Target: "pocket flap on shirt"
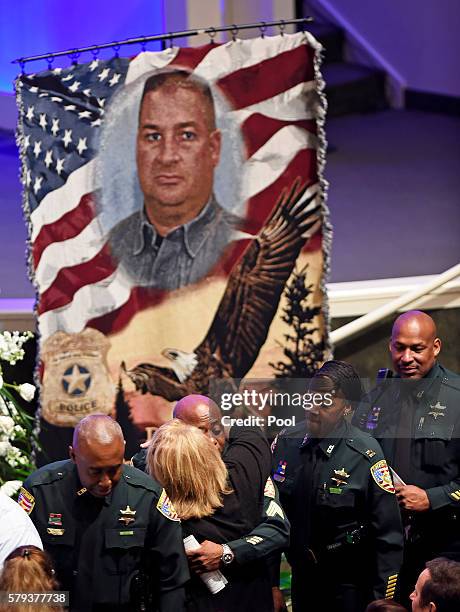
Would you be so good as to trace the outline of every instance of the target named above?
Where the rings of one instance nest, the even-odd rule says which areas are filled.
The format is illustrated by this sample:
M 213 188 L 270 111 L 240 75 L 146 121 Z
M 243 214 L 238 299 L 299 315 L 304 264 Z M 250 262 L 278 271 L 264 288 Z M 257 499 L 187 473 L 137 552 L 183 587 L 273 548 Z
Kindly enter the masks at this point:
M 429 422 L 425 421 L 421 429 L 417 428 L 414 435 L 414 440 L 424 439 L 435 440 L 450 441 L 452 438 L 454 427 L 454 423 L 440 423 L 433 419 Z
M 321 490 L 318 497 L 318 504 L 322 506 L 334 507 L 351 508 L 355 506 L 355 494 L 351 491 L 347 491 L 343 489 L 331 487 L 334 491 L 332 492 L 328 489 L 324 490 L 326 491 Z M 341 493 L 337 493 L 340 489 Z

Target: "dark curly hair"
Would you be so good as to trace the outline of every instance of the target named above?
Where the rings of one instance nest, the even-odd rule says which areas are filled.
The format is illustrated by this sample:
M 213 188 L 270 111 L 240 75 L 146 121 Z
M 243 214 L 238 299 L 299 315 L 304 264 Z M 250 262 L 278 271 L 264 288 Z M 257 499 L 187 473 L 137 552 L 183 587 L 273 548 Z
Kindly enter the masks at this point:
M 321 377 L 327 377 L 332 381 L 334 386 L 337 391 L 341 391 L 347 400 L 351 403 L 358 403 L 363 395 L 363 389 L 359 375 L 351 364 L 343 361 L 331 360 L 326 362 L 315 373 L 314 378 Z

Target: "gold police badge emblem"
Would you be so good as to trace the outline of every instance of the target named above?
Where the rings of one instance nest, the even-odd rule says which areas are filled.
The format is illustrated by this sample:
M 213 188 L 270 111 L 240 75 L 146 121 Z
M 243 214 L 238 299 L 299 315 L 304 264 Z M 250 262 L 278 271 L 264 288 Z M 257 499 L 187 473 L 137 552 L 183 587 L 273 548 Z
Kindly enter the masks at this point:
M 89 328 L 78 334 L 70 334 L 58 331 L 44 342 L 41 354 L 44 368 L 42 391 L 42 417 L 52 425 L 73 427 L 84 417 L 93 413 L 110 414 L 114 402 L 115 386 L 111 380 L 107 362 L 107 352 L 111 344 L 105 335 L 96 330 Z

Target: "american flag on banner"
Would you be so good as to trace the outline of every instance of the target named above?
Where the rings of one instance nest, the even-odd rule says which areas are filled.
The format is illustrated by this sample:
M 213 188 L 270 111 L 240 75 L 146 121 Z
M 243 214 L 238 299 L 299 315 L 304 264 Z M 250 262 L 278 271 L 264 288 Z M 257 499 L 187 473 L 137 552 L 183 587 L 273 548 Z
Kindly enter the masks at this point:
M 226 103 L 220 128 L 230 136 L 223 162 L 216 172 L 216 182 L 223 206 L 246 219 L 245 230 L 253 234 L 259 231 L 284 187 L 289 189 L 297 178 L 316 189 L 325 216 L 324 183 L 321 175 L 325 144 L 322 128 L 325 112 L 320 71 L 320 46 L 308 32 L 187 48 L 172 48 L 159 52 L 144 52 L 132 59 L 116 57 L 107 61 L 94 59 L 90 62 L 18 77 L 16 85 L 19 110 L 18 141 L 21 153 L 25 211 L 30 233 L 30 268 L 37 291 L 37 319 L 45 371 L 43 393 L 47 386 L 46 370 L 53 363 L 53 377 L 59 381 L 53 391 L 73 400 L 65 409 L 62 396 L 55 410 L 73 414 L 70 420 L 55 418 L 55 424 L 68 425 L 96 407 L 90 401 L 82 402 L 97 377 L 84 357 L 94 353 L 97 344 L 113 385 L 122 359 L 133 365 L 147 359 L 153 362 L 165 346 L 176 346 L 185 327 L 194 329 L 184 348 L 191 351 L 205 335 L 226 283 L 216 280 L 215 296 L 208 300 L 210 312 L 204 313 L 203 299 L 209 294 L 200 293 L 200 305 L 182 291 L 167 293 L 140 285 L 125 275 L 110 252 L 109 233 L 128 211 L 113 202 L 130 189 L 139 192 L 136 176 L 128 181 L 121 174 L 135 163 L 134 144 L 139 105 L 125 119 L 110 110 L 113 99 L 127 105 L 125 92 L 134 92 L 139 99 L 146 76 L 165 67 L 181 67 L 206 80 Z M 317 232 L 306 250 L 318 255 L 310 268 L 315 276 L 309 279 L 319 290 L 327 257 L 321 254 L 321 232 Z M 110 167 L 112 136 L 103 130 L 111 123 L 116 126 L 117 146 L 115 165 Z M 183 323 L 177 321 L 177 303 L 184 309 L 184 298 L 189 300 Z M 232 135 L 239 131 L 243 147 L 236 154 Z M 238 192 L 228 170 L 228 163 L 238 174 Z M 125 335 L 135 319 L 138 323 L 138 331 L 129 332 L 130 343 Z M 277 342 L 282 336 L 271 331 L 267 342 Z M 84 335 L 94 329 L 104 340 Z M 233 257 L 232 265 L 242 252 L 241 247 Z M 142 318 L 153 309 L 153 319 Z M 160 323 L 170 315 L 175 322 Z M 79 337 L 77 350 L 71 342 Z M 61 359 L 59 353 L 75 358 Z

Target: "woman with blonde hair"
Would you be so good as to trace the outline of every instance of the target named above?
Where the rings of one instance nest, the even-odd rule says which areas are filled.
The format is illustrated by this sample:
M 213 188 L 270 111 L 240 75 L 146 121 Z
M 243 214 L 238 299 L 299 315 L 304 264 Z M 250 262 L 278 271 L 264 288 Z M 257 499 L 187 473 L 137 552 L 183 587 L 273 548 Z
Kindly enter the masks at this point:
M 19 546 L 6 558 L 0 578 L 0 592 L 21 594 L 25 599 L 27 594 L 36 595 L 43 593 L 50 593 L 56 590 L 58 586 L 51 560 L 48 554 L 35 546 Z M 64 608 L 58 604 L 60 595 L 56 593 L 52 606 L 46 603 L 22 601 L 19 597 L 19 603 L 10 603 L 0 604 L 0 612 L 14 610 L 22 612 L 61 612 Z
M 223 495 L 228 495 L 231 491 L 227 483 L 228 475 L 226 467 L 216 446 L 196 427 L 188 425 L 177 419 L 173 420 L 158 430 L 149 448 L 147 459 L 150 474 L 159 481 L 166 490 L 174 505 L 175 509 L 182 520 L 197 519 L 213 514 L 216 509 L 223 506 Z
M 147 464 L 149 472 L 165 489 L 182 523 L 184 538 L 193 535 L 199 542 L 210 541 L 220 544 L 231 543 L 251 531 L 261 520 L 260 508 L 250 501 L 254 491 L 261 491 L 261 499 L 270 468 L 271 456 L 267 442 L 258 428 L 232 427 L 224 462 L 216 445 L 196 427 L 188 425 L 174 418 L 155 433 L 147 453 Z M 223 553 L 221 569 L 229 583 L 220 591 L 212 595 L 197 575 L 192 573 L 192 578 L 187 589 L 187 612 L 227 612 L 253 610 L 256 600 L 258 612 L 268 612 L 274 609 L 270 581 L 265 561 L 257 561 L 238 565 L 234 559 L 228 559 Z

